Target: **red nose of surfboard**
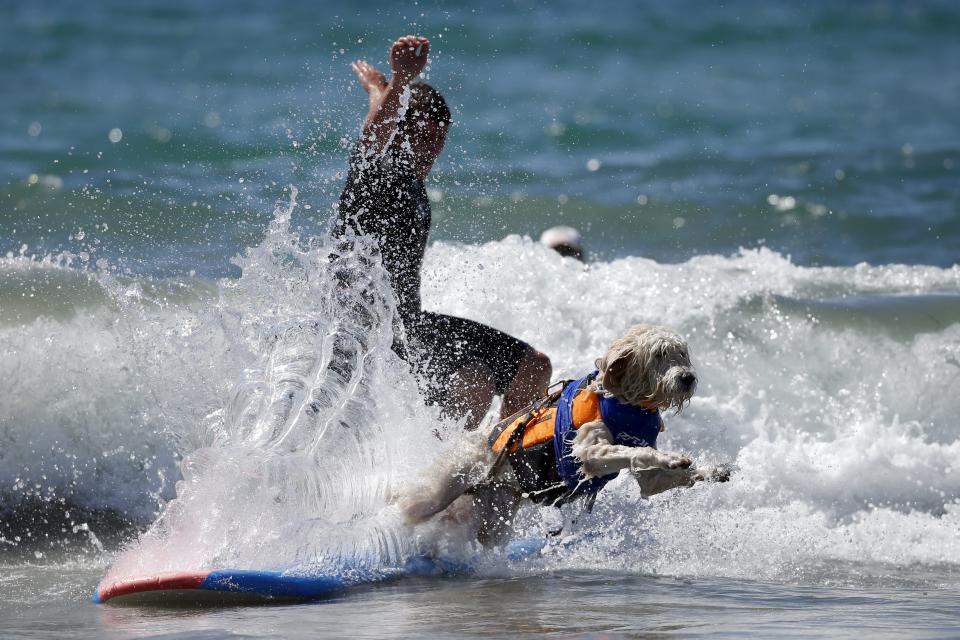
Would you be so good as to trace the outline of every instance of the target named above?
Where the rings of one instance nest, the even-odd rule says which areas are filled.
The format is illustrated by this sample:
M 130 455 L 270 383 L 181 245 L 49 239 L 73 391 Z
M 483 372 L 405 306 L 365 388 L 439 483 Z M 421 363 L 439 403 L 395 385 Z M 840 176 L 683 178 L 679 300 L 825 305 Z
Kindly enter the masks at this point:
M 107 601 L 114 597 L 149 591 L 179 589 L 196 589 L 201 585 L 211 571 L 207 570 L 196 572 L 170 572 L 144 577 L 128 579 L 110 583 L 103 582 L 99 585 L 92 598 L 95 603 L 99 604 Z

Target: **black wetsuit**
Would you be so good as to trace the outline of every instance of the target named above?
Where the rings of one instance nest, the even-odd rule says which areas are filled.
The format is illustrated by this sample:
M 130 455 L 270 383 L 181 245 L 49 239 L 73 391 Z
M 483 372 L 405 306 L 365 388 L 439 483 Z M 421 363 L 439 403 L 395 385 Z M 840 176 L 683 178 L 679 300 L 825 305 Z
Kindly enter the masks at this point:
M 364 158 L 359 148 L 352 155 L 345 187 L 340 197 L 335 235 L 341 235 L 348 229 L 374 238 L 380 250 L 383 263 L 390 275 L 397 299 L 399 314 L 408 338 L 408 344 L 395 343 L 395 350 L 410 363 L 420 375 L 427 399 L 441 403 L 445 392 L 444 384 L 451 374 L 465 365 L 483 364 L 493 372 L 497 394 L 503 394 L 516 374 L 521 360 L 528 348 L 527 344 L 493 328 L 466 319 L 422 311 L 420 294 L 420 274 L 431 223 L 431 209 L 423 180 L 414 175 L 402 151 L 391 150 L 379 157 Z

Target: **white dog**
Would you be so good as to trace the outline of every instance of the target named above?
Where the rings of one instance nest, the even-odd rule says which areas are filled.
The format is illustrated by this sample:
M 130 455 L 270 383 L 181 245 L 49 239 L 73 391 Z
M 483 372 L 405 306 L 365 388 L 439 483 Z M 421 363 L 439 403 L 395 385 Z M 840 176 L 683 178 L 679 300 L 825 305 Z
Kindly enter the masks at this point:
M 727 481 L 730 472 L 724 467 L 696 470 L 685 455 L 655 450 L 657 434 L 664 429 L 659 410 L 673 408 L 678 412 L 689 402 L 698 383 L 685 340 L 665 327 L 641 324 L 635 326 L 612 344 L 604 356 L 596 361 L 597 370 L 574 381 L 565 381 L 560 389 L 496 425 L 490 434 L 468 433 L 455 454 L 434 469 L 424 484 L 399 501 L 408 522 L 418 523 L 442 511 L 455 522 L 469 520 L 476 528 L 478 539 L 485 544 L 497 543 L 509 526 L 521 499 L 557 506 L 578 497 L 592 498 L 623 469 L 629 469 L 639 484 L 643 497 L 706 480 Z

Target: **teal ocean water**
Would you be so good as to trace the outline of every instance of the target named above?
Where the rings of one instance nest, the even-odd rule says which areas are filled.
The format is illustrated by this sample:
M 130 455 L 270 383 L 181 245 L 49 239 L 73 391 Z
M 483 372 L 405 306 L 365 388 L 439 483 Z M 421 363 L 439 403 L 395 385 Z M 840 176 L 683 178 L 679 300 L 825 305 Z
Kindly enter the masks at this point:
M 960 399 L 960 7 L 951 2 L 776 3 L 418 3 L 87 2 L 52 2 L 0 6 L 0 619 L 0 637 L 169 637 L 634 637 L 643 635 L 952 637 L 960 624 Z M 447 96 L 456 122 L 428 184 L 435 218 L 421 292 L 427 309 L 483 320 L 546 351 L 559 378 L 579 374 L 631 323 L 669 324 L 689 338 L 701 390 L 685 414 L 669 418 L 661 447 L 738 468 L 731 482 L 642 500 L 627 478 L 613 484 L 567 538 L 521 569 L 488 568 L 475 577 L 400 581 L 308 605 L 210 609 L 96 607 L 88 599 L 101 577 L 222 566 L 297 570 L 343 556 L 388 563 L 437 538 L 465 553 L 477 551 L 432 529 L 403 526 L 388 497 L 447 449 L 458 430 L 420 400 L 410 373 L 392 353 L 389 323 L 357 340 L 365 354 L 363 377 L 340 389 L 305 383 L 328 391 L 334 408 L 314 422 L 293 424 L 284 449 L 263 436 L 271 397 L 282 389 L 290 363 L 329 357 L 321 338 L 292 330 L 309 324 L 331 333 L 353 325 L 332 299 L 326 233 L 366 102 L 348 67 L 358 57 L 382 66 L 393 37 L 421 33 L 433 42 L 428 79 Z M 543 230 L 558 223 L 582 230 L 589 266 L 561 258 L 535 242 Z M 526 536 L 570 515 L 530 510 L 515 525 Z M 392 314 L 389 291 L 383 291 L 379 318 Z
M 433 37 L 435 56 L 428 78 L 446 92 L 457 122 L 432 184 L 442 202 L 434 237 L 472 243 L 499 239 L 509 233 L 534 234 L 559 219 L 584 229 L 590 249 L 602 256 L 643 255 L 676 262 L 701 253 L 729 254 L 743 247 L 768 246 L 802 264 L 904 263 L 952 266 L 960 240 L 957 218 L 960 124 L 953 114 L 957 108 L 960 16 L 951 2 L 775 5 L 746 2 L 712 8 L 695 3 L 508 4 L 497 10 L 451 5 L 354 8 L 352 4 L 289 2 L 282 7 L 214 3 L 91 3 L 79 13 L 70 2 L 12 5 L 4 9 L 1 78 L 4 86 L 1 149 L 3 252 L 39 255 L 91 245 L 139 273 L 229 273 L 228 258 L 259 237 L 284 184 L 295 183 L 311 209 L 302 211 L 302 224 L 321 228 L 341 187 L 345 159 L 365 103 L 346 63 L 361 57 L 383 64 L 390 39 L 409 30 Z

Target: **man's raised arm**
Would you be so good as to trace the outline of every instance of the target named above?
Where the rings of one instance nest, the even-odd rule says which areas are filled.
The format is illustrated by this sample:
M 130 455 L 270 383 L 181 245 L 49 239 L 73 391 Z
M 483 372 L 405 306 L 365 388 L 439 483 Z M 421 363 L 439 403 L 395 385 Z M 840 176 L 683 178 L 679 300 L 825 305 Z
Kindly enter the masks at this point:
M 423 69 L 426 64 L 429 50 L 429 42 L 426 38 L 417 36 L 404 36 L 395 41 L 391 47 L 389 54 L 392 77 L 388 83 L 383 75 L 366 61 L 353 62 L 352 67 L 363 87 L 369 96 L 369 110 L 363 125 L 361 136 L 361 144 L 367 152 L 380 153 L 386 147 L 395 133 L 399 122 L 403 95 L 416 77 Z

